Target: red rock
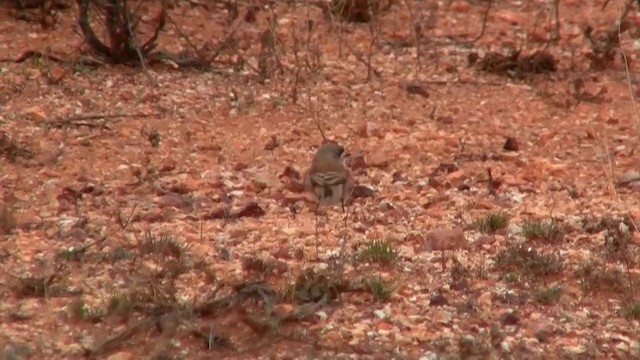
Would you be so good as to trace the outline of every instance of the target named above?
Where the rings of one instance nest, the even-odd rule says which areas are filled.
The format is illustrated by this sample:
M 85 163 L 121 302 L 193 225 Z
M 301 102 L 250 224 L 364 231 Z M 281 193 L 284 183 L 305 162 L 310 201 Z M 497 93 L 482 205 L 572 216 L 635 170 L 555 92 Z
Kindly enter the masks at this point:
M 161 165 L 159 169 L 160 172 L 168 172 L 173 171 L 176 167 L 176 161 L 172 158 L 168 157 L 163 159 Z
M 236 218 L 247 217 L 251 217 L 255 218 L 263 216 L 266 212 L 255 202 L 250 202 L 237 212 L 235 215 Z
M 360 198 L 373 197 L 374 193 L 373 189 L 371 189 L 365 186 L 361 185 L 356 185 L 353 189 L 352 193 L 352 197 L 355 199 L 356 198 Z
M 364 137 L 369 137 L 374 136 L 380 138 L 384 136 L 383 132 L 378 125 L 372 122 L 368 121 L 369 122 L 361 122 L 357 127 L 355 131 L 359 136 Z
M 235 164 L 234 169 L 236 171 L 240 171 L 244 170 L 248 168 L 248 165 L 244 163 L 240 162 L 239 162 Z
M 300 174 L 296 169 L 291 166 L 286 166 L 284 170 L 278 177 L 281 178 L 285 177 L 286 178 L 300 179 Z
M 466 13 L 470 10 L 470 6 L 468 2 L 460 0 L 461 1 L 455 1 L 451 4 L 450 9 L 456 12 L 461 13 Z
M 50 70 L 48 74 L 48 78 L 51 84 L 56 84 L 63 80 L 66 75 L 66 70 L 60 66 L 58 65 L 53 65 Z
M 510 11 L 506 10 L 500 10 L 495 13 L 495 16 L 499 19 L 507 22 L 512 25 L 521 25 L 525 23 L 527 19 L 523 14 Z
M 360 153 L 359 154 L 355 154 L 350 157 L 349 160 L 349 165 L 351 169 L 355 170 L 364 168 L 367 166 L 364 154 Z

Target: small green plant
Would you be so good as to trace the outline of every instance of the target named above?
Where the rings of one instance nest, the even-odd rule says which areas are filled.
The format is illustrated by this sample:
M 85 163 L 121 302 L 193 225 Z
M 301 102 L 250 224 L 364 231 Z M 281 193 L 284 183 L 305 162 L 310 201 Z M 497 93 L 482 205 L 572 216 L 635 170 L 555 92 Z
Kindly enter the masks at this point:
M 82 248 L 78 248 L 70 247 L 65 249 L 58 252 L 56 256 L 57 260 L 68 261 L 81 261 L 83 256 L 85 253 Z
M 156 299 L 147 298 L 144 294 L 130 291 L 128 292 L 111 294 L 107 300 L 105 313 L 108 315 L 117 315 L 127 319 L 135 311 L 141 308 L 145 303 L 151 302 Z
M 85 321 L 90 321 L 96 323 L 101 321 L 104 317 L 104 312 L 93 309 L 87 306 L 85 302 L 81 300 L 77 300 L 69 304 L 68 308 L 70 317 L 74 320 Z
M 623 316 L 627 319 L 632 320 L 640 320 L 640 301 L 636 302 L 628 305 L 621 311 Z
M 185 244 L 181 243 L 171 236 L 163 234 L 158 237 L 153 236 L 149 231 L 147 233 L 144 240 L 140 247 L 140 252 L 143 254 L 151 254 L 151 253 L 179 259 L 183 258 L 187 249 Z
M 152 147 L 159 147 L 159 146 L 161 142 L 161 136 L 158 130 L 154 129 L 148 134 L 147 138 Z
M 357 260 L 362 262 L 379 263 L 385 265 L 390 265 L 395 263 L 398 257 L 398 253 L 389 241 L 376 239 L 367 244 L 360 250 L 356 256 Z
M 397 284 L 386 282 L 379 276 L 366 277 L 365 281 L 366 289 L 373 295 L 376 300 L 386 300 L 390 298 L 397 288 Z
M 496 213 L 491 213 L 480 219 L 478 219 L 473 223 L 473 227 L 480 232 L 485 233 L 492 234 L 504 229 L 508 226 L 510 220 L 510 216 L 505 212 L 500 212 Z
M 512 283 L 516 283 L 520 281 L 520 274 L 517 272 L 510 272 L 506 274 L 503 276 L 504 281 Z
M 544 305 L 550 305 L 557 302 L 561 296 L 563 292 L 563 288 L 559 286 L 549 286 L 551 287 L 540 288 L 535 290 L 534 295 L 535 299 L 540 303 Z
M 556 242 L 561 241 L 564 237 L 565 229 L 556 219 L 550 219 L 552 220 L 543 221 L 527 220 L 522 226 L 522 235 L 528 240 L 533 240 L 537 239 L 544 240 L 548 242 Z
M 559 256 L 552 254 L 544 254 L 527 245 L 521 244 L 517 244 L 508 246 L 497 253 L 494 259 L 496 268 L 506 273 L 518 272 L 523 277 L 537 278 L 559 273 L 563 267 L 563 263 Z
M 118 247 L 109 252 L 106 257 L 110 261 L 115 263 L 115 262 L 128 259 L 133 257 L 133 254 L 126 249 L 122 247 Z
M 458 340 L 458 345 L 460 358 L 466 359 L 471 358 L 484 358 L 491 353 L 491 345 L 489 341 L 482 336 L 462 335 Z

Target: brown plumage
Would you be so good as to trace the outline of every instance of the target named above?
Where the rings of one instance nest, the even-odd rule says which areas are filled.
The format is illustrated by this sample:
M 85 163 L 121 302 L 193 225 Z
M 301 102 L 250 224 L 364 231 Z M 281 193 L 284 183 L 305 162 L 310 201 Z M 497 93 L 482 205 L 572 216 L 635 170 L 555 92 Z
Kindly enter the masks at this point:
M 307 189 L 314 197 L 316 201 L 315 213 L 316 217 L 316 257 L 319 257 L 318 228 L 318 220 L 319 206 L 331 206 L 340 204 L 344 213 L 345 211 L 345 205 L 351 196 L 354 184 L 352 177 L 344 162 L 346 156 L 345 149 L 341 146 L 335 143 L 326 143 L 318 149 L 313 159 L 310 167 L 305 175 L 304 182 Z M 346 228 L 347 214 L 345 213 L 344 221 Z M 345 242 L 341 251 L 343 254 Z
M 353 181 L 349 171 L 343 162 L 346 154 L 343 147 L 334 143 L 328 143 L 321 146 L 317 151 L 312 161 L 312 163 L 305 177 L 305 185 L 308 191 L 312 193 L 319 205 L 325 205 L 329 206 L 341 204 L 344 212 L 344 206 L 350 197 L 353 189 Z

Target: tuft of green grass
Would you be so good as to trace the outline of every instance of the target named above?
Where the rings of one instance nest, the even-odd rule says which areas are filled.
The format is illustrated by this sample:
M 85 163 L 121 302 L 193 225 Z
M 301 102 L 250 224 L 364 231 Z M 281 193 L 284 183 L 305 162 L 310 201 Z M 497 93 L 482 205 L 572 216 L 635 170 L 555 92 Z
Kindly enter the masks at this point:
M 383 240 L 375 239 L 364 246 L 356 255 L 356 260 L 361 262 L 378 263 L 385 265 L 390 265 L 395 263 L 398 258 L 398 252 L 388 240 Z
M 98 310 L 88 307 L 84 301 L 80 300 L 74 300 L 68 307 L 70 317 L 74 320 L 85 321 L 89 321 L 95 323 L 101 322 L 106 314 L 102 311 Z
M 483 358 L 488 357 L 491 352 L 491 344 L 484 337 L 478 336 L 466 335 L 462 335 L 458 340 L 459 356 L 464 359 L 473 358 Z
M 144 240 L 139 249 L 141 254 L 156 254 L 174 258 L 179 260 L 183 258 L 187 250 L 187 246 L 169 235 L 162 234 L 158 237 L 153 236 L 149 231 L 147 233 Z
M 534 293 L 534 298 L 540 303 L 544 305 L 550 305 L 556 303 L 563 294 L 563 288 L 559 286 L 555 285 L 553 286 L 536 289 Z
M 626 319 L 631 320 L 640 320 L 640 301 L 637 302 L 633 303 L 632 303 L 624 307 L 621 311 L 622 314 Z
M 56 254 L 56 258 L 57 260 L 66 261 L 74 261 L 78 262 L 81 261 L 86 252 L 85 253 L 86 248 L 78 248 L 70 247 L 60 251 Z
M 563 267 L 563 263 L 561 259 L 558 255 L 541 253 L 527 245 L 519 244 L 510 245 L 498 252 L 494 258 L 495 263 L 495 267 L 505 273 L 511 273 L 518 272 L 522 277 L 539 278 L 559 273 Z
M 527 220 L 522 226 L 522 235 L 528 240 L 533 240 L 537 239 L 549 242 L 559 242 L 564 238 L 565 230 L 564 226 L 554 219 L 545 221 Z
M 473 222 L 473 227 L 480 232 L 485 233 L 492 234 L 504 229 L 508 226 L 510 220 L 510 216 L 505 212 L 500 212 L 496 213 L 491 213 L 482 218 L 478 219 Z
M 106 306 L 105 315 L 117 315 L 127 320 L 135 311 L 142 309 L 145 304 L 152 303 L 156 300 L 151 298 L 140 292 L 130 291 L 120 293 L 114 293 L 109 296 L 106 302 Z
M 380 276 L 370 276 L 365 279 L 365 286 L 368 291 L 373 295 L 376 300 L 388 300 L 391 296 L 398 288 L 397 284 L 384 281 Z

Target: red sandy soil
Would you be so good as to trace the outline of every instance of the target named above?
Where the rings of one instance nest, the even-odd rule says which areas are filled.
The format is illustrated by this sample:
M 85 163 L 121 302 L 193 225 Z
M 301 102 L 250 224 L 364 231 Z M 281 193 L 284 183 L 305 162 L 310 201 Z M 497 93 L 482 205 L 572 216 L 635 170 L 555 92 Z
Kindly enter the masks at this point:
M 146 74 L 140 67 L 71 65 L 44 59 L 0 63 L 0 133 L 5 134 L 3 151 L 23 149 L 0 158 L 0 197 L 17 226 L 0 234 L 1 343 L 6 358 L 73 359 L 99 348 L 96 358 L 264 359 L 429 359 L 444 358 L 571 359 L 640 358 L 639 325 L 637 237 L 633 232 L 622 256 L 608 256 L 604 230 L 587 231 L 583 220 L 628 215 L 640 221 L 637 181 L 618 186 L 618 180 L 640 170 L 637 152 L 640 124 L 631 96 L 638 96 L 638 10 L 632 9 L 628 19 L 631 28 L 620 37 L 630 68 L 627 74 L 619 53 L 605 69 L 592 69 L 586 55 L 591 48 L 581 31 L 588 24 L 600 35 L 613 27 L 623 2 L 612 0 L 602 12 L 603 1 L 560 1 L 560 42 L 545 49 L 556 58 L 558 71 L 516 79 L 483 72 L 467 64 L 468 53 L 502 52 L 521 46 L 524 55 L 545 48 L 554 28 L 550 1 L 494 2 L 480 40 L 461 46 L 480 34 L 486 1 L 423 2 L 411 0 L 394 3 L 373 25 L 328 20 L 317 6 L 280 2 L 257 13 L 256 21 L 239 25 L 233 50 L 227 49 L 209 71 L 177 68 L 169 63 L 151 65 Z M 186 246 L 189 256 L 202 262 L 175 277 L 174 296 L 180 304 L 193 304 L 220 286 L 219 297 L 232 292 L 230 285 L 257 280 L 281 291 L 305 269 L 323 269 L 345 234 L 350 253 L 372 239 L 387 239 L 400 254 L 395 265 L 347 264 L 344 278 L 375 275 L 398 285 L 389 299 L 377 301 L 369 292 L 347 292 L 303 318 L 262 334 L 248 326 L 237 308 L 215 314 L 159 320 L 110 346 L 100 348 L 101 341 L 150 319 L 145 308 L 90 321 L 77 314 L 73 304 L 104 310 L 110 296 L 156 281 L 158 290 L 167 284 L 153 274 L 170 264 L 166 253 L 110 261 L 105 254 L 140 252 L 148 232 L 157 237 L 164 233 Z M 284 173 L 287 165 L 303 174 L 322 139 L 314 115 L 319 119 L 328 137 L 344 145 L 354 156 L 353 171 L 358 183 L 374 191 L 372 196 L 355 198 L 347 230 L 342 229 L 340 209 L 325 209 L 330 220 L 320 226 L 320 260 L 316 260 L 313 205 Z M 0 11 L 0 58 L 16 58 L 31 49 L 72 61 L 87 50 L 77 25 L 75 5 L 57 15 L 57 22 L 45 30 L 36 22 L 15 19 L 17 12 L 6 5 Z M 157 48 L 176 52 L 189 48 L 181 32 L 199 47 L 208 40 L 213 48 L 230 30 L 225 9 L 212 3 L 209 10 L 178 0 Z M 536 278 L 497 266 L 497 255 L 511 244 L 522 242 L 542 254 L 557 254 L 564 265 L 559 272 Z M 273 13 L 277 14 L 277 50 L 283 73 L 271 57 L 263 83 L 257 74 L 260 37 Z M 524 221 L 553 218 L 562 224 L 565 234 L 554 241 L 525 240 L 521 230 Z M 494 234 L 482 235 L 472 223 L 500 210 L 510 214 L 510 226 Z M 41 279 L 55 273 L 46 293 L 25 290 L 26 276 Z M 56 258 L 64 250 L 98 242 L 78 261 Z M 209 329 L 223 340 L 207 349 L 206 341 L 192 333 L 192 328 Z M 431 233 L 436 229 L 464 229 L 465 243 Z M 276 264 L 263 275 L 241 260 L 249 257 Z M 89 114 L 131 114 L 135 116 L 81 121 L 71 117 Z M 540 300 L 542 291 L 556 286 L 563 291 L 549 303 Z M 216 219 L 220 213 L 245 209 L 248 217 Z M 302 43 L 302 66 L 292 52 L 296 35 Z M 299 305 L 282 299 L 276 312 L 287 313 Z M 413 23 L 421 24 L 422 38 L 417 47 Z M 581 90 L 596 97 L 575 95 L 575 82 L 585 84 Z M 510 152 L 502 149 L 509 136 L 518 143 Z M 590 264 L 603 276 L 576 271 Z M 313 35 L 306 41 L 308 19 L 314 22 Z M 368 58 L 378 75 L 367 76 Z M 233 63 L 242 58 L 247 63 L 236 72 Z M 371 28 L 377 33 L 377 44 L 371 47 Z M 297 85 L 298 102 L 290 98 Z

